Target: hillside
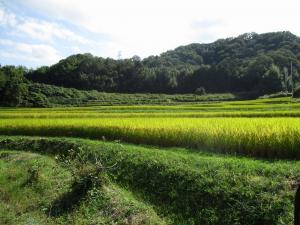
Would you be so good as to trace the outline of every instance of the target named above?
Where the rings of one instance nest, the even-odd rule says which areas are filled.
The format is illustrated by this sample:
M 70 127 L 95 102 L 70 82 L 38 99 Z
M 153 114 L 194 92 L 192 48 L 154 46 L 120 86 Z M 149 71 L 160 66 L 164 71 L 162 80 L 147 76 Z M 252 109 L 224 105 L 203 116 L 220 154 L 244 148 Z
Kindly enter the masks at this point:
M 174 50 L 168 51 L 158 56 L 151 56 L 142 60 L 137 55 L 129 59 L 116 60 L 109 58 L 96 57 L 90 54 L 79 54 L 68 57 L 49 67 L 45 66 L 28 72 L 26 76 L 29 80 L 49 84 L 86 90 L 94 90 L 110 92 L 121 92 L 132 93 L 136 92 L 169 93 L 192 93 L 198 88 L 203 87 L 208 92 L 255 92 L 262 94 L 284 91 L 291 91 L 293 83 L 288 80 L 292 71 L 294 83 L 299 81 L 300 55 L 300 38 L 289 32 L 264 33 L 266 34 L 247 33 L 234 38 L 221 39 L 209 44 L 193 44 L 179 47 Z M 291 62 L 293 67 L 291 72 Z

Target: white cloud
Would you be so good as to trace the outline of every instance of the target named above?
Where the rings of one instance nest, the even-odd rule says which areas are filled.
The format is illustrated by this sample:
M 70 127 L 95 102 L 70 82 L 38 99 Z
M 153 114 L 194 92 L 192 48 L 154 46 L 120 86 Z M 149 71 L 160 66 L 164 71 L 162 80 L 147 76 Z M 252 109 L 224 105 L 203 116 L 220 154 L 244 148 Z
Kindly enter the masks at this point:
M 91 42 L 89 40 L 56 23 L 37 19 L 29 17 L 19 17 L 15 14 L 10 12 L 6 12 L 6 11 L 0 8 L 0 25 L 13 27 L 15 29 L 11 32 L 18 36 L 25 35 L 34 39 L 45 41 L 54 41 L 54 38 L 58 38 L 74 42 L 81 44 L 86 44 Z
M 12 13 L 8 13 L 4 11 L 4 10 L 0 8 L 0 25 L 2 25 L 6 26 L 6 25 L 10 26 L 14 26 L 16 23 L 16 16 Z
M 48 64 L 52 64 L 57 62 L 58 60 L 62 58 L 59 54 L 56 49 L 49 45 L 41 44 L 31 44 L 13 41 L 4 39 L 0 39 L 0 48 L 2 47 L 6 47 L 6 49 L 2 50 L 1 53 L 1 57 L 23 60 L 27 61 L 34 62 L 38 65 Z
M 88 40 L 61 26 L 55 23 L 29 18 L 30 19 L 25 19 L 22 23 L 18 24 L 17 30 L 35 39 L 38 39 L 44 41 L 53 41 L 53 38 L 59 38 L 71 41 L 82 44 L 86 44 L 90 42 Z
M 55 62 L 59 60 L 61 58 L 60 57 L 57 52 L 56 49 L 51 46 L 42 44 L 34 44 L 20 43 L 16 43 L 15 46 L 16 50 L 23 53 L 28 54 L 34 59 L 37 61 L 42 61 Z
M 0 37 L 1 61 L 9 59 L 13 59 L 18 65 L 20 61 L 34 62 L 35 65 L 51 64 L 56 62 L 63 57 L 61 55 L 57 49 L 61 49 L 66 48 L 61 43 L 68 43 L 68 45 L 89 45 L 93 42 L 89 40 L 57 23 L 30 17 L 26 16 L 20 16 L 7 10 L 2 9 L 0 4 L 0 26 L 3 26 L 4 33 L 0 31 Z M 60 42 L 60 40 L 64 40 L 66 42 Z M 33 63 L 29 64 L 33 66 Z
M 73 51 L 73 54 L 80 53 L 82 52 L 80 48 L 77 46 L 71 46 L 70 49 L 72 53 Z
M 197 42 L 210 42 L 220 38 L 232 37 L 247 32 L 256 32 L 260 33 L 274 31 L 288 30 L 300 36 L 300 28 L 296 21 L 300 21 L 300 16 L 299 12 L 300 4 L 299 0 L 276 1 L 272 0 L 254 0 L 250 1 L 232 0 L 223 1 L 219 0 L 84 0 L 45 0 L 41 1 L 31 0 L 15 0 L 13 4 L 18 4 L 23 11 L 33 11 L 38 15 L 42 16 L 44 20 L 34 18 L 21 20 L 17 20 L 18 33 L 23 33 L 35 40 L 57 47 L 67 48 L 72 52 L 76 53 L 80 50 L 105 57 L 117 57 L 119 50 L 124 58 L 132 56 L 136 54 L 145 57 L 152 54 L 158 54 L 169 49 L 182 45 Z M 70 23 L 81 30 L 88 30 L 89 34 L 79 33 L 63 26 L 64 22 Z M 62 39 L 70 42 L 65 46 L 54 46 L 59 45 L 57 39 Z M 94 38 L 101 34 L 106 34 L 111 38 L 107 40 Z M 59 24 L 46 21 L 45 18 L 50 18 L 62 22 Z M 14 21 L 12 14 L 9 18 L 2 21 Z M 3 16 L 0 10 L 0 22 Z
M 109 48 L 102 49 L 105 56 L 116 56 L 118 51 L 122 51 L 125 57 L 131 56 L 137 54 L 144 56 L 151 54 L 157 54 L 168 49 L 193 42 L 209 42 L 219 38 L 224 38 L 230 36 L 235 36 L 247 32 L 264 32 L 284 30 L 289 30 L 299 35 L 300 29 L 296 22 L 300 20 L 300 16 L 299 12 L 300 4 L 300 0 L 273 1 L 269 0 L 254 0 L 250 1 L 230 0 L 225 1 L 219 0 L 123 0 L 87 0 L 83 1 L 79 0 L 46 0 L 42 1 L 28 0 L 24 0 L 25 4 L 29 5 L 34 9 L 41 12 L 45 15 L 52 16 L 67 21 L 96 33 L 108 33 L 113 38 Z M 111 48 L 116 50 L 113 55 Z
M 13 41 L 5 39 L 0 39 L 0 46 L 3 45 L 7 45 L 11 46 L 15 43 Z

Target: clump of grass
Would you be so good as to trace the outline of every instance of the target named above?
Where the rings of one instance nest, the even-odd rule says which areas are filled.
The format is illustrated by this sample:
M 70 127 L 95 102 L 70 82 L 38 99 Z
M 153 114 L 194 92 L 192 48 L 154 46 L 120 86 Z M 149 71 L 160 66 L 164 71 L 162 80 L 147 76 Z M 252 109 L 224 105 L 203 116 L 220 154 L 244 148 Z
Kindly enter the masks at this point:
M 70 148 L 66 154 L 61 154 L 56 157 L 59 162 L 66 168 L 70 171 L 73 179 L 70 190 L 62 195 L 53 202 L 49 211 L 49 216 L 60 216 L 74 210 L 75 208 L 79 206 L 81 202 L 87 197 L 89 191 L 98 189 L 108 182 L 108 180 L 105 174 L 104 168 L 100 160 L 95 156 L 92 161 L 87 159 L 86 156 L 79 151 L 77 152 Z M 77 148 L 80 150 L 82 148 Z
M 32 185 L 38 182 L 39 176 L 40 176 L 39 173 L 40 168 L 36 165 L 32 165 L 34 166 L 30 166 L 27 171 L 28 175 L 26 182 L 25 181 L 24 185 Z

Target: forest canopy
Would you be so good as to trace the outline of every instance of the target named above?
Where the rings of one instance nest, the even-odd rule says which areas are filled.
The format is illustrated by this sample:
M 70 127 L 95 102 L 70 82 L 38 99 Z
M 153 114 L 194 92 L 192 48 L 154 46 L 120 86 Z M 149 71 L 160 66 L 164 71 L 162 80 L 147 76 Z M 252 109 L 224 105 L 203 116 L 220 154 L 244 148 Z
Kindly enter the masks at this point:
M 168 51 L 158 56 L 151 56 L 142 60 L 137 56 L 127 59 L 116 60 L 109 58 L 96 57 L 90 54 L 79 54 L 68 57 L 49 67 L 45 66 L 28 72 L 25 76 L 31 81 L 66 87 L 71 87 L 84 90 L 94 90 L 110 92 L 124 92 L 128 93 L 139 92 L 166 93 L 192 93 L 198 88 L 202 87 L 208 92 L 233 92 L 256 91 L 262 94 L 291 89 L 291 84 L 288 77 L 291 73 L 291 62 L 293 67 L 293 78 L 296 83 L 299 79 L 300 57 L 300 38 L 289 32 L 264 33 L 263 34 L 247 33 L 234 38 L 221 39 L 209 44 L 193 44 L 179 47 L 174 50 Z

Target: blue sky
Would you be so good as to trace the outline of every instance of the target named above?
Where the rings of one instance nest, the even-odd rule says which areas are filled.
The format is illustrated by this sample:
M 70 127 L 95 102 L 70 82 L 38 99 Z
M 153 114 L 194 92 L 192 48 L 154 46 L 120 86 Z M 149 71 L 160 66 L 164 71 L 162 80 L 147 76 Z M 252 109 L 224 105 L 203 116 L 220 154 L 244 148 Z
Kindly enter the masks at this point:
M 72 54 L 89 52 L 97 56 L 117 58 L 119 54 L 123 59 L 137 55 L 144 57 L 151 55 L 157 55 L 167 50 L 191 43 L 204 43 L 211 42 L 217 39 L 235 36 L 247 32 L 255 32 L 259 33 L 288 30 L 300 36 L 300 28 L 297 24 L 300 19 L 300 0 L 275 1 L 267 0 L 226 0 L 150 0 L 34 0 L 0 0 L 0 64 L 24 65 L 33 68 L 43 65 L 50 65 Z

